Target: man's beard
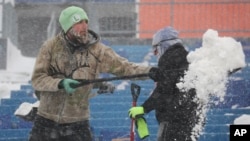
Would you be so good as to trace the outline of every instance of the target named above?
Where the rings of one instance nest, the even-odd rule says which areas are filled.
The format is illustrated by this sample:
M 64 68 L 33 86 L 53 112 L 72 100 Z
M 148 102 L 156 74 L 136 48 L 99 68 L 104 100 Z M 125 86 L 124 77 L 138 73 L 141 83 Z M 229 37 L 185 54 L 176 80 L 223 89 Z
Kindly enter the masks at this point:
M 88 43 L 88 32 L 85 33 L 87 34 L 81 35 L 80 32 L 77 32 L 72 28 L 73 29 L 69 29 L 71 30 L 69 31 L 72 36 L 73 34 L 73 36 L 79 43 L 83 43 L 84 44 Z

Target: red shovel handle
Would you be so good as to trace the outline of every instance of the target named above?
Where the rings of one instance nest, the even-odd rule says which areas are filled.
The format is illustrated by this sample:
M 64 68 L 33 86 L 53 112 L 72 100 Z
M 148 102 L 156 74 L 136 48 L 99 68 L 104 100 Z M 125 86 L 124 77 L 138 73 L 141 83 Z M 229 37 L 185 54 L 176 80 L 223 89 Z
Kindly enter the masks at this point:
M 137 102 L 138 96 L 139 98 L 140 90 L 140 86 L 133 83 L 131 85 L 131 92 L 133 101 L 132 102 L 132 107 L 135 107 Z M 131 121 L 130 137 L 130 141 L 134 141 L 135 139 L 135 121 L 133 118 Z

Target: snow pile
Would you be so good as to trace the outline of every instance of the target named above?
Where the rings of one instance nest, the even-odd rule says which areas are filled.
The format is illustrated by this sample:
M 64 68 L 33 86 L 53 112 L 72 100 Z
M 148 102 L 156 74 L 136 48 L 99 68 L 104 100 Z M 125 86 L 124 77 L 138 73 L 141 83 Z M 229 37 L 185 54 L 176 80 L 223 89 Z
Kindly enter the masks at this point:
M 193 140 L 195 140 L 195 136 L 202 132 L 203 123 L 205 120 L 207 110 L 210 97 L 218 97 L 222 102 L 226 92 L 226 85 L 228 81 L 228 73 L 238 68 L 242 68 L 246 66 L 245 57 L 241 43 L 236 41 L 232 38 L 228 37 L 219 37 L 217 31 L 210 29 L 204 33 L 203 37 L 202 46 L 193 51 L 188 54 L 187 59 L 190 64 L 188 69 L 185 73 L 184 77 L 181 78 L 181 82 L 177 84 L 178 88 L 183 91 L 187 91 L 192 88 L 196 89 L 198 99 L 194 99 L 201 105 L 202 110 L 196 112 L 200 117 L 199 123 L 197 123 L 193 130 Z
M 244 114 L 234 120 L 234 124 L 242 124 L 240 125 L 244 124 L 248 124 L 249 126 L 250 122 L 250 115 Z
M 129 82 L 125 80 L 126 81 L 122 81 L 119 85 L 116 86 L 116 90 L 125 90 L 127 88 L 125 87 L 129 85 Z
M 5 98 L 10 98 L 10 91 L 13 90 L 20 90 L 20 84 L 15 84 L 17 83 L 13 84 L 12 82 L 1 82 L 0 85 L 0 99 Z M 1 70 L 0 72 L 0 78 L 1 76 Z
M 0 99 L 3 98 L 10 98 L 10 94 L 11 90 L 19 90 L 21 84 L 27 84 L 31 79 L 31 73 L 32 73 L 36 58 L 26 57 L 25 57 L 22 55 L 20 50 L 13 44 L 9 38 L 8 37 L 7 44 L 7 69 L 5 70 L 0 70 Z
M 15 115 L 17 115 L 24 116 L 29 114 L 33 107 L 38 107 L 40 103 L 38 100 L 37 102 L 33 103 L 23 102 L 17 109 L 14 114 Z
M 8 72 L 12 72 L 22 74 L 26 76 L 29 75 L 30 78 L 32 73 L 36 58 L 26 57 L 22 56 L 21 51 L 16 47 L 13 44 L 10 40 L 11 39 L 8 39 L 8 43 L 7 58 L 7 70 Z
M 178 88 L 185 91 L 190 89 L 195 88 L 197 92 L 198 98 L 206 103 L 208 102 L 210 96 L 214 96 L 218 97 L 222 100 L 225 95 L 226 87 L 228 80 L 228 72 L 229 72 L 237 68 L 242 68 L 246 66 L 245 57 L 241 43 L 237 41 L 230 37 L 219 37 L 217 31 L 210 29 L 204 33 L 203 38 L 202 47 L 196 49 L 188 54 L 187 58 L 190 64 L 188 71 L 185 72 L 184 78 L 182 78 L 181 82 L 177 84 Z

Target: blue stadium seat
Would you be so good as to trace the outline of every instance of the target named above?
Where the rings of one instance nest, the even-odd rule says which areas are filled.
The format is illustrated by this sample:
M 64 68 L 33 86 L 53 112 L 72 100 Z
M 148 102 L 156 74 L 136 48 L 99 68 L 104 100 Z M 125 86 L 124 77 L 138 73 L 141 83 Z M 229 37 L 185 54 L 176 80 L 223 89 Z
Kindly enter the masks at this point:
M 121 132 L 125 132 L 130 131 L 130 126 L 107 126 L 109 127 L 105 126 L 95 126 L 97 127 L 93 126 L 93 129 L 95 136 L 99 137 L 102 130 L 103 131 L 110 131 Z
M 9 99 L 5 98 L 1 99 L 1 105 L 14 105 L 18 106 L 24 102 L 33 103 L 34 103 L 38 100 L 35 98 L 31 97 L 28 97 L 24 98 L 9 98 L 11 99 L 7 98 Z
M 25 90 L 27 94 L 28 93 L 30 95 L 34 93 L 34 90 L 31 84 L 23 84 L 20 86 L 20 90 Z
M 27 141 L 28 139 L 28 137 L 10 137 L 6 138 L 0 138 L 0 141 Z
M 91 118 L 97 119 L 108 118 L 123 118 L 128 117 L 128 110 L 124 111 L 101 111 L 103 112 L 90 111 L 91 113 Z M 151 118 L 155 119 L 155 116 L 153 111 L 148 114 L 145 114 L 144 117 L 146 118 L 150 118 L 151 120 Z
M 249 85 L 249 81 L 245 79 L 241 79 L 243 80 L 234 80 L 234 81 L 232 80 L 228 82 L 227 89 L 227 94 L 240 96 L 245 94 L 247 89 Z M 249 93 L 248 94 L 249 96 Z
M 103 103 L 116 103 L 120 101 L 121 102 L 126 102 L 126 104 L 131 105 L 132 101 L 132 96 L 128 95 L 130 96 L 122 96 L 118 97 L 120 96 L 107 95 L 99 96 L 98 94 L 98 96 L 91 98 L 90 101 L 91 104 L 100 103 L 100 104 Z M 148 97 L 149 96 L 142 96 L 144 97 L 139 97 L 137 101 L 139 103 L 141 103 L 145 101 Z
M 132 100 L 131 91 L 129 90 L 125 90 L 127 91 L 115 91 L 113 95 L 109 95 L 112 97 L 113 96 L 114 97 L 118 97 L 122 99 L 122 97 L 127 96 L 131 98 Z M 152 89 L 145 89 L 141 88 L 141 93 L 140 91 L 139 99 L 146 99 L 150 96 Z
M 236 114 L 234 115 L 250 114 L 250 109 L 248 108 L 238 108 L 234 109 L 228 108 L 212 108 L 214 109 L 210 109 L 207 113 L 207 116 L 214 115 L 232 115 Z
M 108 117 L 119 118 L 123 118 L 128 116 L 127 112 L 121 111 L 109 111 L 111 112 L 107 111 L 103 111 L 101 112 L 89 111 L 91 112 L 90 116 L 91 114 L 91 119 L 97 119 L 101 118 L 100 119 Z
M 230 130 L 229 125 L 234 123 L 234 120 L 243 114 L 250 114 L 250 109 L 244 108 L 238 108 L 234 109 L 228 108 L 211 108 L 207 113 L 207 120 L 204 128 L 203 133 L 199 139 L 199 141 L 215 141 L 213 140 L 224 141 L 229 140 L 229 132 Z
M 134 62 L 138 62 L 138 63 L 142 62 L 144 58 L 147 54 L 148 53 L 151 51 L 151 46 L 146 46 L 138 45 L 140 46 L 132 45 L 134 46 L 124 45 L 120 45 L 122 46 L 116 45 L 118 46 L 112 46 L 113 49 L 119 53 L 119 50 L 123 49 L 123 52 L 126 52 L 127 59 L 130 61 Z M 153 62 L 156 62 L 156 57 L 152 56 L 153 59 L 149 61 Z
M 29 133 L 31 129 L 0 129 L 0 140 L 4 140 L 5 141 L 13 139 L 13 140 L 16 139 L 16 140 L 18 139 L 22 140 L 20 139 L 25 139 L 26 137 L 26 141 L 27 140 Z
M 231 108 L 235 106 L 239 107 L 237 108 L 243 107 L 247 107 L 249 105 L 250 101 L 249 96 L 250 98 L 250 96 L 246 95 L 247 96 L 241 96 L 243 95 L 239 96 L 234 95 L 228 96 L 227 95 L 223 98 L 225 99 L 221 102 L 218 101 L 218 104 L 217 102 L 215 106 L 215 104 L 210 107 L 215 108 Z
M 109 128 L 111 126 L 129 126 L 131 121 L 130 118 L 126 117 L 122 118 L 114 118 L 98 119 L 92 119 L 90 122 L 93 127 L 105 127 Z
M 13 128 L 13 124 L 11 120 L 10 121 L 11 115 L 9 115 L 1 114 L 0 117 L 0 130 L 3 129 L 12 129 Z
M 131 122 L 131 119 L 127 117 L 123 118 L 114 118 L 98 119 L 91 119 L 91 121 L 90 122 L 93 127 L 99 127 L 104 128 L 104 127 L 108 128 L 113 127 L 129 127 Z M 147 119 L 147 122 L 149 126 L 155 126 L 153 125 L 157 124 L 155 120 L 153 119 L 154 120 Z
M 203 133 L 205 134 L 201 135 L 198 141 L 229 141 L 229 134 L 225 133 Z
M 19 106 L 13 105 L 9 105 L 11 106 L 7 105 L 9 106 L 5 105 L 4 106 L 0 106 L 0 115 L 13 115 L 15 111 L 18 107 Z
M 14 115 L 12 115 L 10 121 L 11 119 L 12 125 L 13 123 L 13 128 L 16 129 L 29 129 L 33 126 L 33 122 L 29 122 L 22 119 Z
M 232 115 L 213 115 L 207 116 L 207 123 L 210 124 L 232 124 L 234 120 L 238 117 L 240 116 L 238 114 L 234 114 Z
M 31 84 L 22 84 L 20 87 L 21 90 L 34 90 Z
M 5 106 L 0 106 L 0 129 L 11 129 L 26 128 L 30 128 L 32 127 L 32 123 L 28 122 L 25 121 L 15 116 L 14 113 L 17 108 L 17 106 L 9 106 L 3 105 Z
M 99 112 L 108 111 L 121 111 L 119 110 L 123 111 L 127 111 L 131 106 L 125 103 L 122 102 L 122 101 L 119 103 L 110 103 L 102 104 L 98 103 L 92 104 L 90 106 L 90 110 L 93 111 Z
M 33 97 L 33 93 L 27 93 L 27 91 L 25 90 L 12 90 L 10 96 L 10 98 L 22 98 Z
M 206 124 L 203 130 L 204 133 L 229 133 L 229 125 L 225 124 L 213 124 L 209 123 L 207 126 Z

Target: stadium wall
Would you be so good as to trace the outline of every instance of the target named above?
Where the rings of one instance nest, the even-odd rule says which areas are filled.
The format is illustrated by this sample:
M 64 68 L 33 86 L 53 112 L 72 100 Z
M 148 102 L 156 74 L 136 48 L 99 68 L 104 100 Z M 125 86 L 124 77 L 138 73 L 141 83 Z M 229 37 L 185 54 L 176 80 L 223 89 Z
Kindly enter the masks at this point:
M 246 0 L 187 0 L 140 0 L 138 4 L 139 10 L 139 28 L 138 32 L 139 34 L 139 38 L 151 38 L 153 33 L 157 30 L 167 25 L 173 26 L 181 32 L 180 36 L 183 38 L 201 38 L 204 32 L 208 29 L 213 29 L 218 30 L 221 36 L 229 36 L 239 38 L 245 38 L 250 36 L 250 24 L 249 20 L 250 14 L 250 1 Z

